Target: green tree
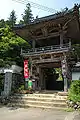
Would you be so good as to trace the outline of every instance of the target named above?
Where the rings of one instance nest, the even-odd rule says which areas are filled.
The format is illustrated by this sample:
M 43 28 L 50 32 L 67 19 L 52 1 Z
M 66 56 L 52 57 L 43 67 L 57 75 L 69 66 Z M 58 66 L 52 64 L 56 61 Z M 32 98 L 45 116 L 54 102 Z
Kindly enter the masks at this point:
M 80 44 L 74 44 L 72 45 L 71 58 L 74 58 L 76 62 L 80 61 Z
M 15 25 L 17 17 L 16 19 L 16 15 L 14 10 L 13 9 L 12 12 L 11 11 L 10 16 L 7 22 L 7 24 L 8 24 L 12 27 Z
M 24 22 L 25 21 L 21 20 L 20 19 L 19 24 L 24 24 Z
M 5 21 L 6 20 L 2 19 L 0 21 L 0 28 L 5 27 Z
M 24 14 L 22 16 L 23 22 L 24 24 L 28 24 L 33 21 L 33 16 L 31 8 L 31 5 L 29 3 L 26 5 L 26 9 L 24 10 Z M 22 21 L 21 20 L 21 22 L 22 22 Z
M 14 34 L 8 25 L 5 26 L 7 27 L 1 28 L 0 29 L 0 35 L 1 33 L 0 40 L 0 67 L 3 67 L 12 65 L 14 63 L 18 65 L 19 65 L 23 64 L 22 59 L 20 55 L 21 46 L 22 48 L 23 46 L 25 50 L 26 48 L 30 47 L 28 43 L 26 41 L 19 37 Z
M 68 92 L 68 99 L 74 102 L 80 102 L 80 80 L 76 80 L 72 82 L 70 88 Z

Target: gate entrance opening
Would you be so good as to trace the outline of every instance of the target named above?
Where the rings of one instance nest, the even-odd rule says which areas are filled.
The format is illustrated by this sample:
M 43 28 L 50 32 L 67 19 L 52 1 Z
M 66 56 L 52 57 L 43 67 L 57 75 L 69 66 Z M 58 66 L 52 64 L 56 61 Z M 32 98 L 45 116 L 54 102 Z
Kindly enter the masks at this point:
M 48 90 L 57 90 L 61 91 L 64 90 L 64 82 L 62 76 L 59 72 L 57 74 L 56 69 L 60 69 L 58 68 L 44 68 L 43 72 L 44 70 L 43 74 L 44 73 L 43 77 L 44 75 L 44 80 L 43 80 L 45 83 L 45 89 Z

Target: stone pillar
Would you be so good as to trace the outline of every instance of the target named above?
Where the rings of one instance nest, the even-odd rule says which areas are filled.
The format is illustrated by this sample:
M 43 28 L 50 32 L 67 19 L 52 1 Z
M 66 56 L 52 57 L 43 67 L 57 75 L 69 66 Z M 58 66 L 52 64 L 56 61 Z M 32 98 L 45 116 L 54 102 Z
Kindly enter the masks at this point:
M 60 31 L 60 47 L 63 47 L 63 31 Z
M 8 97 L 11 93 L 12 80 L 12 72 L 6 72 L 5 75 L 4 88 L 3 95 L 4 97 Z
M 63 56 L 61 63 L 62 67 L 62 71 L 64 82 L 64 92 L 67 92 L 68 90 L 68 86 L 67 73 L 67 65 L 66 56 Z

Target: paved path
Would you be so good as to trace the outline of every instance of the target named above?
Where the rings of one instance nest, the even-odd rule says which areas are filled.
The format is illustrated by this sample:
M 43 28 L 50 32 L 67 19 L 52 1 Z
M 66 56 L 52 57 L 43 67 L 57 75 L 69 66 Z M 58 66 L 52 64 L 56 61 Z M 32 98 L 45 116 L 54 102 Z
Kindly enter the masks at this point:
M 80 120 L 80 112 L 77 112 L 76 115 L 75 115 L 73 120 Z
M 14 108 L 1 107 L 0 110 L 0 120 L 71 120 L 71 118 L 69 119 L 65 116 L 68 116 L 72 113 L 70 113 L 63 111 L 58 111 L 46 109 L 31 108 L 24 109 L 22 108 L 16 108 L 18 109 Z M 80 120 L 80 119 L 78 119 L 76 120 Z

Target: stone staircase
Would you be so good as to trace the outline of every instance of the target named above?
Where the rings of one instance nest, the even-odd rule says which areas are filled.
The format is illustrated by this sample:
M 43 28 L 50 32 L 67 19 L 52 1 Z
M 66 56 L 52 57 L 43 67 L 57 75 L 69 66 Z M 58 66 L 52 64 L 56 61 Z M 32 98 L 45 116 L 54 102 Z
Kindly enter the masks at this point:
M 9 101 L 8 106 L 24 107 L 28 107 L 43 108 L 50 108 L 63 109 L 67 107 L 66 101 L 67 97 L 67 93 L 62 92 L 60 93 L 59 91 L 58 93 L 48 94 L 41 93 L 35 94 L 37 93 L 31 94 L 15 94 L 14 96 L 10 96 L 10 103 Z

